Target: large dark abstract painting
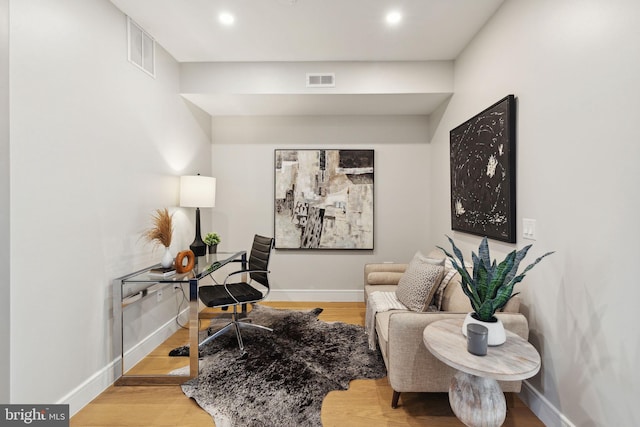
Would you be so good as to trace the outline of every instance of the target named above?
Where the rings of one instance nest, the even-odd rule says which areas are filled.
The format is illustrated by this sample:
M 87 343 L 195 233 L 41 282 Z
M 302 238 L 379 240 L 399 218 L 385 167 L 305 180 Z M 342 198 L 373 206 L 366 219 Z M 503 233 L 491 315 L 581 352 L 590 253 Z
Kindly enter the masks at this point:
M 275 150 L 275 248 L 280 249 L 374 249 L 374 150 L 324 150 L 304 149 L 302 150 Z
M 516 226 L 515 222 L 516 208 L 515 185 L 515 96 L 509 95 L 454 129 L 450 133 L 451 187 L 451 213 L 452 229 L 512 243 L 516 241 Z

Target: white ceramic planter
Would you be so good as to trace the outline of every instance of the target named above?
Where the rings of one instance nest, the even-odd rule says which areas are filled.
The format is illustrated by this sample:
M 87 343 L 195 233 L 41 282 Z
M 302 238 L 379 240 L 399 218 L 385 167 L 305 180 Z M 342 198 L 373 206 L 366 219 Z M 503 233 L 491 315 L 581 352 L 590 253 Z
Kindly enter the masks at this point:
M 462 328 L 462 332 L 465 337 L 467 337 L 467 325 L 470 323 L 475 323 L 484 326 L 488 329 L 488 335 L 487 344 L 490 346 L 497 346 L 503 344 L 506 340 L 506 335 L 503 323 L 498 318 L 496 322 L 486 322 L 478 320 L 472 317 L 472 313 L 468 313 L 463 323 Z

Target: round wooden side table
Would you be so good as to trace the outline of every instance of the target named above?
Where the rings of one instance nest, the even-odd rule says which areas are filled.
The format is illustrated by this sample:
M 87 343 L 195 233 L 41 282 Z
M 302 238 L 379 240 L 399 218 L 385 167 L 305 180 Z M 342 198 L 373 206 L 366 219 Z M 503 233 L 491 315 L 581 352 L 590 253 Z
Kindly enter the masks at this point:
M 428 350 L 441 361 L 459 371 L 452 379 L 449 391 L 449 399 L 454 414 L 468 427 L 485 427 L 502 425 L 506 417 L 506 400 L 497 380 L 514 381 L 526 379 L 536 374 L 540 368 L 540 356 L 534 347 L 528 342 L 510 331 L 506 331 L 507 341 L 499 346 L 489 346 L 485 356 L 477 356 L 467 352 L 467 341 L 461 330 L 463 319 L 448 319 L 435 322 L 427 326 L 423 333 L 423 341 Z

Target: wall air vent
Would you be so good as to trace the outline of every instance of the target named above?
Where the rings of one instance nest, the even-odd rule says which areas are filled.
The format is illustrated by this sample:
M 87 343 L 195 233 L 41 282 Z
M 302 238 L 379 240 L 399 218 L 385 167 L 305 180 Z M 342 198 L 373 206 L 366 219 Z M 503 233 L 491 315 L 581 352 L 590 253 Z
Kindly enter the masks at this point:
M 335 73 L 306 73 L 306 87 L 335 87 Z
M 128 49 L 128 60 L 133 64 L 145 72 L 155 78 L 155 40 L 129 17 L 127 17 Z

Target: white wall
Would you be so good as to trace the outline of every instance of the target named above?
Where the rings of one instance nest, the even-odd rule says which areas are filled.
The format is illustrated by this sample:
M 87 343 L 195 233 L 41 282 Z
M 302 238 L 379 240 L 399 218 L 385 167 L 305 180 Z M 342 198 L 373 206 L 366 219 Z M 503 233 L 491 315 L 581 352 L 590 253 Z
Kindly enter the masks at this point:
M 72 412 L 108 385 L 108 368 L 116 356 L 112 350 L 111 279 L 160 260 L 162 251 L 154 252 L 139 236 L 150 224 L 150 216 L 156 208 L 168 207 L 177 214 L 173 249 L 186 248 L 192 239 L 192 210 L 177 209 L 178 175 L 211 171 L 210 117 L 185 102 L 178 94 L 179 66 L 160 46 L 156 50 L 157 79 L 150 78 L 127 61 L 126 17 L 106 0 L 68 0 L 63 3 L 44 0 L 16 0 L 10 2 L 11 150 L 11 323 L 10 346 L 11 357 L 10 396 L 12 403 L 70 403 Z M 176 314 L 173 304 L 165 316 Z
M 640 375 L 636 365 L 640 357 L 640 340 L 634 320 L 640 295 L 635 265 L 640 257 L 638 210 L 640 206 L 637 124 L 639 115 L 640 73 L 640 4 L 634 0 L 589 1 L 507 1 L 455 63 L 455 92 L 433 134 L 431 182 L 448 180 L 449 130 L 511 92 L 518 97 L 517 130 L 517 201 L 518 233 L 522 233 L 521 218 L 536 218 L 538 239 L 534 244 L 534 256 L 552 249 L 558 252 L 535 268 L 520 286 L 531 330 L 530 340 L 542 354 L 542 371 L 529 381 L 531 388 L 527 394 L 533 409 L 550 425 L 572 424 L 578 426 L 640 426 L 637 402 L 640 391 Z M 477 248 L 479 238 L 450 231 L 448 187 L 432 193 L 432 233 L 437 243 L 446 244 L 444 234 L 452 234 L 468 254 Z M 490 242 L 496 257 L 530 242 L 519 238 L 516 246 Z
M 332 62 L 246 62 L 224 63 L 181 63 L 181 93 L 190 94 L 206 94 L 210 93 L 225 94 L 389 94 L 450 93 L 452 84 L 452 75 L 453 63 L 449 61 L 406 61 L 392 62 L 336 61 Z M 306 86 L 306 73 L 323 73 L 330 72 L 336 75 L 335 87 L 310 88 Z
M 429 179 L 430 150 L 426 117 L 410 116 L 340 117 L 333 116 L 301 117 L 271 117 L 213 118 L 213 174 L 217 179 L 217 201 L 214 209 L 213 228 L 222 236 L 222 249 L 249 248 L 254 232 L 273 236 L 274 218 L 273 212 L 274 152 L 276 148 L 294 149 L 299 148 L 363 148 L 375 150 L 375 238 L 373 251 L 325 251 L 275 250 L 271 264 L 273 288 L 271 300 L 313 300 L 317 301 L 362 300 L 362 271 L 365 263 L 388 261 L 408 262 L 416 250 L 428 250 L 432 239 L 428 232 L 431 206 L 429 191 L 433 184 Z
M 10 296 L 10 265 L 9 260 L 10 254 L 9 245 L 9 185 L 10 179 L 9 148 L 9 60 L 9 19 L 8 0 L 0 0 L 0 7 L 0 342 L 10 343 L 10 306 L 9 302 Z M 10 350 L 9 345 L 3 345 L 0 351 L 0 402 L 9 402 L 9 374 Z
M 283 62 L 181 63 L 181 94 L 187 99 L 191 100 L 213 116 L 268 116 L 361 115 L 401 115 L 424 114 L 446 100 L 453 92 L 453 61 L 393 61 L 379 62 L 357 61 L 334 61 L 330 62 Z M 306 87 L 306 73 L 335 73 L 335 85 L 328 87 Z

